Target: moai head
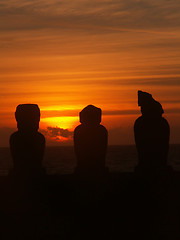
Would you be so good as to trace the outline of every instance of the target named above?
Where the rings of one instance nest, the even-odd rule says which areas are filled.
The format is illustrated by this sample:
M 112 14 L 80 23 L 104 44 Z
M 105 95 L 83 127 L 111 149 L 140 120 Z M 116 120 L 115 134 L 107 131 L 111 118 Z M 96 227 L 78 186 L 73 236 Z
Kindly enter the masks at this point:
M 40 110 L 37 104 L 19 104 L 16 109 L 15 116 L 17 123 L 17 127 L 19 131 L 23 132 L 27 132 L 32 133 L 30 132 L 35 132 L 37 131 L 39 127 L 40 115 Z
M 94 125 L 100 124 L 101 120 L 101 116 L 102 112 L 101 109 L 96 107 L 92 105 L 89 105 L 85 107 L 79 114 L 80 118 L 80 122 L 83 124 Z
M 151 116 L 151 117 L 156 116 L 154 117 L 158 116 L 162 116 L 162 115 L 164 112 L 162 106 L 159 102 L 154 99 L 153 99 L 152 95 L 146 92 L 140 91 L 138 91 L 138 106 L 142 107 L 141 108 L 142 115 Z

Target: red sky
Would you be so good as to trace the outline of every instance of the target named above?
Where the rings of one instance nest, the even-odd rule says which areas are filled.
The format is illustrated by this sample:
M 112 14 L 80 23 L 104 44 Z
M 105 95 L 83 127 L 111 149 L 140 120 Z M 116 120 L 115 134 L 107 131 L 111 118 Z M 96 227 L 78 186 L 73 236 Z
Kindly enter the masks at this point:
M 0 126 L 0 146 L 8 146 L 8 137 L 16 128 L 14 113 L 17 105 L 21 103 L 37 103 L 41 110 L 41 118 L 40 129 L 46 136 L 48 144 L 61 144 L 65 140 L 71 138 L 73 129 L 78 123 L 78 112 L 88 104 L 93 104 L 103 109 L 103 123 L 109 131 L 109 144 L 134 144 L 133 133 L 133 126 L 135 119 L 141 114 L 137 105 L 137 89 L 150 92 L 156 100 L 161 102 L 165 112 L 165 116 L 171 125 L 171 143 L 180 143 L 180 26 L 180 2 L 176 0 L 169 1 L 165 0 L 154 1 L 156 0 L 92 1 L 82 0 L 66 1 L 40 1 L 7 0 L 0 3 L 0 87 L 1 91 Z

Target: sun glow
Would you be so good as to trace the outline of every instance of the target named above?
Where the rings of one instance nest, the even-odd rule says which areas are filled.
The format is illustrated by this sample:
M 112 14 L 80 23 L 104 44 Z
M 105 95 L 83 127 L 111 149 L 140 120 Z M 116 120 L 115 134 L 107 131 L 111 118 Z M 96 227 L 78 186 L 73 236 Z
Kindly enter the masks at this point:
M 41 111 L 61 111 L 74 110 L 81 109 L 82 107 L 82 105 L 74 105 L 76 106 L 72 105 L 60 105 L 62 106 L 56 105 L 53 105 L 49 106 L 41 107 Z
M 51 127 L 56 127 L 66 129 L 73 130 L 76 125 L 78 125 L 79 121 L 79 117 L 77 116 L 68 117 L 67 116 L 63 117 L 52 117 L 42 118 L 41 121 L 41 125 L 44 127 L 42 128 L 50 126 Z

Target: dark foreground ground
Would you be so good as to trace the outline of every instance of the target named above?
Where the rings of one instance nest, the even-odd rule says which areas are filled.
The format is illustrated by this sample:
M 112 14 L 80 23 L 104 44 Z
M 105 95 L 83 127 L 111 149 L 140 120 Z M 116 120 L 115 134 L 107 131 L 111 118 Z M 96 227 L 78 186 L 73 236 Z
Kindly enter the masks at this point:
M 81 175 L 76 174 L 70 175 L 44 175 L 31 178 L 24 176 L 11 175 L 7 177 L 0 177 L 0 239 L 24 239 L 49 239 L 53 240 L 58 239 L 79 239 L 77 240 L 86 239 L 150 239 L 154 240 L 159 239 L 180 239 L 179 228 L 180 230 L 180 172 L 173 172 L 170 168 L 160 172 L 122 173 L 103 173 L 91 176 L 88 172 Z

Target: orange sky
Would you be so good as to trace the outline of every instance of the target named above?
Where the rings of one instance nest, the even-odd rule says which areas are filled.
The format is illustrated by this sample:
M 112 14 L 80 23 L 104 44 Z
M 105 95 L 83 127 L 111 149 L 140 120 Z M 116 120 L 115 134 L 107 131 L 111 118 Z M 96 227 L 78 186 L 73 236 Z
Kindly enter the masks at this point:
M 160 101 L 165 111 L 165 115 L 171 126 L 171 143 L 180 143 L 180 27 L 180 2 L 175 0 L 169 1 L 159 0 L 135 1 L 129 0 L 119 1 L 82 1 L 78 0 L 70 1 L 43 1 L 3 0 L 0 5 L 0 87 L 1 91 L 0 126 L 0 146 L 7 146 L 10 133 L 16 129 L 16 123 L 14 117 L 14 112 L 17 105 L 21 103 L 37 103 L 41 110 L 41 118 L 40 129 L 46 136 L 48 144 L 58 144 L 71 138 L 73 129 L 78 123 L 78 112 L 88 104 L 93 104 L 103 109 L 103 123 L 109 131 L 109 144 L 134 144 L 133 135 L 133 125 L 135 120 L 140 113 L 137 104 L 137 89 L 150 92 L 156 100 Z

